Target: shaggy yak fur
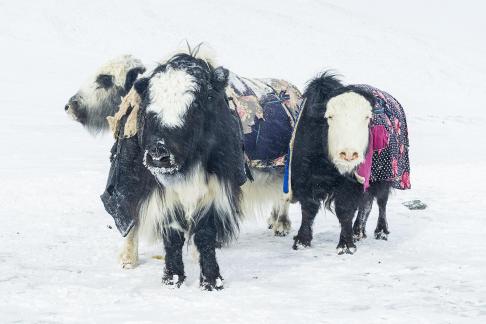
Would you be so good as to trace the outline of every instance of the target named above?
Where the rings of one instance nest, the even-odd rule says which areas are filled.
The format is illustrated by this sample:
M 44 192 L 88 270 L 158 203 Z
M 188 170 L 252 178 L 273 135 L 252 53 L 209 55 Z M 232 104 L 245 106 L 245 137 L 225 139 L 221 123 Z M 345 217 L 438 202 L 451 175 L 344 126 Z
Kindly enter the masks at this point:
M 338 254 L 347 253 L 351 254 L 356 250 L 355 241 L 366 237 L 365 230 L 366 222 L 371 210 L 373 201 L 376 197 L 379 207 L 379 216 L 375 234 L 376 239 L 386 239 L 389 232 L 386 217 L 386 206 L 391 187 L 390 182 L 386 181 L 371 182 L 367 191 L 363 191 L 363 184 L 357 181 L 357 176 L 352 172 L 342 174 L 331 160 L 328 149 L 328 121 L 325 117 L 328 101 L 334 97 L 352 91 L 356 92 L 367 100 L 373 108 L 374 98 L 366 93 L 362 93 L 350 86 L 343 86 L 336 77 L 328 73 L 312 80 L 308 85 L 304 93 L 305 103 L 293 135 L 290 174 L 293 201 L 300 201 L 302 216 L 302 222 L 298 233 L 294 238 L 294 250 L 301 246 L 310 246 L 313 237 L 312 226 L 322 200 L 327 209 L 331 210 L 331 204 L 334 203 L 334 210 L 341 225 L 341 232 L 337 248 Z M 353 231 L 353 218 L 357 209 L 359 209 Z

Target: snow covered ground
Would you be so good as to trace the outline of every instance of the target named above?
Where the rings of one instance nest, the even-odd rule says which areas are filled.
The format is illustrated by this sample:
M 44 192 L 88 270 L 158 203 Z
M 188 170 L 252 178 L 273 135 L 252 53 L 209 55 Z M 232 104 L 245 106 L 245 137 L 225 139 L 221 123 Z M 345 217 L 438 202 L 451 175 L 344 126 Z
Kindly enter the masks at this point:
M 0 105 L 0 323 L 418 323 L 486 323 L 486 197 L 486 143 L 484 139 L 486 78 L 484 1 L 404 1 L 400 3 L 384 0 L 358 1 L 257 1 L 231 2 L 222 0 L 190 1 L 0 1 L 1 88 Z M 405 106 L 409 119 L 413 190 L 395 193 L 389 204 L 390 241 L 368 239 L 359 243 L 356 255 L 335 255 L 339 226 L 334 214 L 319 212 L 312 249 L 291 251 L 292 238 L 299 224 L 299 207 L 292 206 L 293 231 L 289 237 L 275 239 L 262 220 L 246 223 L 238 241 L 217 253 L 225 283 L 225 291 L 210 293 L 198 290 L 198 265 L 189 248 L 186 254 L 187 283 L 176 291 L 161 285 L 163 262 L 152 257 L 163 254 L 162 247 L 141 245 L 141 265 L 134 270 L 121 270 L 116 259 L 122 240 L 98 198 L 104 188 L 108 166 L 109 136 L 94 138 L 65 116 L 63 106 L 90 73 L 105 60 L 123 53 L 132 53 L 150 64 L 182 44 L 185 39 L 195 43 L 206 40 L 217 51 L 220 63 L 244 76 L 285 78 L 302 87 L 309 78 L 328 67 L 342 73 L 346 82 L 367 82 L 390 92 Z M 425 211 L 409 211 L 401 202 L 418 198 L 429 205 Z M 376 207 L 369 222 L 368 233 L 374 229 Z

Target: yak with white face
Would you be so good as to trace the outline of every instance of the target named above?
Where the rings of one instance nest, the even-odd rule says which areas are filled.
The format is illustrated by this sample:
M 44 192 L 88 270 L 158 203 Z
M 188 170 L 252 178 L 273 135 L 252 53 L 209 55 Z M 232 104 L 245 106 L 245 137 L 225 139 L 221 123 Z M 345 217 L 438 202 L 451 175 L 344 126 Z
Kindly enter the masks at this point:
M 345 86 L 332 75 L 326 73 L 310 82 L 304 94 L 305 102 L 297 125 L 294 130 L 290 166 L 290 179 L 293 198 L 301 203 L 302 215 L 302 223 L 297 235 L 294 239 L 294 250 L 301 246 L 310 246 L 313 237 L 312 224 L 322 201 L 329 210 L 333 202 L 335 213 L 341 225 L 341 232 L 337 248 L 338 254 L 347 253 L 352 254 L 356 249 L 355 241 L 366 237 L 365 231 L 366 223 L 375 197 L 379 206 L 379 216 L 375 234 L 376 239 L 387 239 L 389 232 L 386 217 L 386 206 L 390 188 L 409 189 L 408 134 L 403 108 L 393 97 L 385 92 L 368 85 L 353 85 Z M 353 220 L 356 210 L 359 210 L 354 225 Z
M 108 124 L 106 118 L 115 114 L 121 102 L 122 97 L 126 95 L 139 75 L 146 70 L 141 61 L 130 55 L 124 55 L 111 60 L 99 68 L 95 75 L 88 79 L 75 95 L 71 97 L 64 108 L 67 114 L 74 120 L 80 123 L 92 133 L 96 133 L 108 129 Z
M 360 94 L 353 92 L 346 92 L 330 99 L 327 103 L 327 107 L 325 115 L 328 125 L 328 153 L 330 158 L 341 174 L 351 173 L 362 163 L 368 146 L 369 134 L 369 125 L 372 114 L 372 109 L 369 101 Z

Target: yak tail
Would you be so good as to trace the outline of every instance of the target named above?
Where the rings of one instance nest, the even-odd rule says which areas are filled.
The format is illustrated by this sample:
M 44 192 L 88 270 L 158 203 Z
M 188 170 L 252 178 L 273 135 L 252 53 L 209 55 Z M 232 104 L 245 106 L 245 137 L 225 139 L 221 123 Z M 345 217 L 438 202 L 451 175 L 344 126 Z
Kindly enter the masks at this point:
M 324 72 L 320 75 L 313 79 L 308 83 L 304 92 L 304 97 L 309 99 L 309 101 L 316 103 L 320 103 L 325 101 L 333 91 L 338 88 L 343 87 L 343 85 L 339 78 L 337 74 L 329 70 Z

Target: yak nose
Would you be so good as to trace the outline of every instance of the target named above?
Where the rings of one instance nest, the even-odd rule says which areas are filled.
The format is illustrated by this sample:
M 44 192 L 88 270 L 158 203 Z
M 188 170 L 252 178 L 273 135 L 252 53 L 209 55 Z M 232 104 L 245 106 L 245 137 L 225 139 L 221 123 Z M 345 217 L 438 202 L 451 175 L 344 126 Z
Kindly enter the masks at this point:
M 159 141 L 149 149 L 149 153 L 153 158 L 157 158 L 164 157 L 169 155 L 168 151 L 165 146 L 162 142 Z
M 75 99 L 73 99 L 74 97 L 69 100 L 69 101 L 65 106 L 64 108 L 66 112 L 71 108 L 72 111 L 76 111 L 78 107 L 78 101 Z
M 339 157 L 343 160 L 350 162 L 351 161 L 357 160 L 359 157 L 359 153 L 353 150 L 350 150 L 346 149 L 348 150 L 344 150 L 339 153 Z

